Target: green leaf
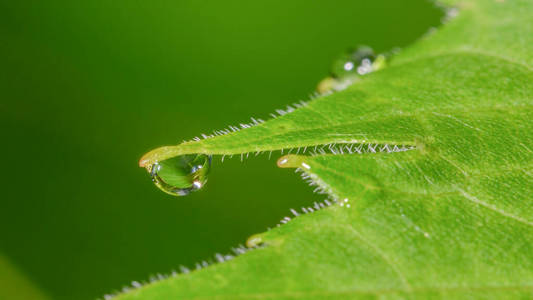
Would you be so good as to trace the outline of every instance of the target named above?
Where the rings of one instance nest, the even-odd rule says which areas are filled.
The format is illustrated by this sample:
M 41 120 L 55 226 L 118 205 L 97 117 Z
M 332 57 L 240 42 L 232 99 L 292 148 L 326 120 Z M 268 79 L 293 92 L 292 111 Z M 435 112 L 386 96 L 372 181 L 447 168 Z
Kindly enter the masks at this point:
M 245 298 L 286 299 L 395 298 L 533 298 L 533 152 L 532 99 L 533 91 L 533 3 L 528 0 L 465 0 L 448 2 L 458 10 L 458 15 L 438 30 L 394 57 L 386 68 L 365 76 L 343 91 L 315 99 L 307 105 L 269 121 L 234 133 L 157 149 L 144 156 L 139 165 L 148 167 L 155 162 L 179 155 L 197 153 L 228 155 L 286 149 L 307 150 L 305 154 L 284 156 L 278 162 L 278 166 L 299 168 L 305 178 L 339 203 L 310 214 L 300 215 L 284 225 L 254 237 L 252 244 L 260 243 L 264 246 L 208 268 L 155 282 L 121 295 L 119 299 L 241 299 Z M 318 150 L 324 147 L 331 150 L 324 155 Z M 308 155 L 317 146 L 317 155 Z
M 19 270 L 16 266 L 11 263 L 7 257 L 0 253 L 0 299 L 21 300 L 31 299 L 34 300 L 45 300 L 49 298 L 41 289 L 37 287 L 35 283 Z

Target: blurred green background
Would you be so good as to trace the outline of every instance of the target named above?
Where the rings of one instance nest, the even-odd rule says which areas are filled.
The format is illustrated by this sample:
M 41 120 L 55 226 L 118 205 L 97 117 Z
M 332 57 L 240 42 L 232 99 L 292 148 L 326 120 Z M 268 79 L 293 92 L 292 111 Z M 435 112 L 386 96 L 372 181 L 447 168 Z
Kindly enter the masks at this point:
M 53 299 L 95 299 L 134 280 L 144 280 L 154 273 L 168 273 L 180 265 L 193 266 L 195 262 L 212 257 L 215 252 L 225 253 L 251 235 L 274 225 L 292 209 L 325 198 L 314 194 L 292 171 L 275 168 L 275 157 L 269 161 L 266 156 L 250 159 L 243 164 L 237 159 L 227 160 L 221 165 L 219 157 L 215 157 L 209 182 L 203 191 L 179 198 L 166 195 L 154 187 L 145 171 L 137 167 L 137 161 L 143 153 L 157 146 L 178 143 L 202 133 L 247 121 L 252 117 L 268 118 L 269 113 L 290 103 L 308 98 L 319 81 L 326 76 L 333 60 L 348 47 L 366 43 L 379 52 L 411 43 L 431 26 L 439 25 L 442 12 L 427 1 L 324 1 L 195 1 L 96 1 L 0 1 L 0 82 L 3 173 L 0 212 L 0 291 L 0 297 L 29 299 L 41 293 Z

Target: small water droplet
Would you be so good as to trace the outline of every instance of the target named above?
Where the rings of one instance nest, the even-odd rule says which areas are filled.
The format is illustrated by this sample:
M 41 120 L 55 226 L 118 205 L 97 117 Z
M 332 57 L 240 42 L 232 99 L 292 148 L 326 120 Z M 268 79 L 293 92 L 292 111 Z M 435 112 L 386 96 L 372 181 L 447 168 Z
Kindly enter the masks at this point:
M 377 56 L 371 48 L 367 46 L 360 46 L 355 49 L 351 49 L 339 57 L 333 64 L 331 72 L 332 76 L 336 78 L 341 78 L 345 77 L 349 75 L 363 75 L 369 73 L 373 71 L 373 67 L 372 65 Z
M 247 239 L 246 244 L 247 247 L 250 248 L 256 247 L 262 244 L 263 243 L 263 239 L 261 234 L 254 234 Z
M 155 185 L 164 192 L 176 196 L 185 196 L 192 192 L 200 189 L 207 183 L 208 175 L 210 169 L 212 157 L 208 155 L 200 154 L 190 154 L 188 155 L 183 155 L 164 160 L 160 162 L 156 162 L 147 169 L 150 174 Z

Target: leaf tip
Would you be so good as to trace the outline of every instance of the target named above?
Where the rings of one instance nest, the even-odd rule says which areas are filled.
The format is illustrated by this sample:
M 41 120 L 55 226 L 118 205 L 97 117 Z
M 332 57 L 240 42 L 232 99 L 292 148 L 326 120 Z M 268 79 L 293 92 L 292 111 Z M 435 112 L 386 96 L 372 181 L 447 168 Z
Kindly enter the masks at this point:
M 152 150 L 143 155 L 140 159 L 138 163 L 139 167 L 146 168 L 150 167 L 150 166 L 159 161 L 161 161 L 170 158 L 179 154 L 176 150 L 177 146 L 164 146 Z
M 305 167 L 306 169 L 310 169 L 309 165 L 305 164 L 302 160 L 302 157 L 298 155 L 287 155 L 280 157 L 277 162 L 277 166 L 280 168 L 290 168 Z

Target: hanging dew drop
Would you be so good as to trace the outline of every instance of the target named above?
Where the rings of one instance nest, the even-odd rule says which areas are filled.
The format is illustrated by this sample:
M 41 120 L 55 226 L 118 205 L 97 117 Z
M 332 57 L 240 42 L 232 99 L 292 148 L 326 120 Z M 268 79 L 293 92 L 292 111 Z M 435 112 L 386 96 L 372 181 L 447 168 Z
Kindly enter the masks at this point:
M 190 155 L 183 155 L 164 160 L 160 162 L 156 162 L 147 169 L 152 177 L 152 180 L 157 187 L 166 193 L 176 196 L 185 196 L 192 192 L 200 189 L 207 183 L 208 175 L 210 169 L 212 157 L 208 155 L 200 154 L 194 154 Z

